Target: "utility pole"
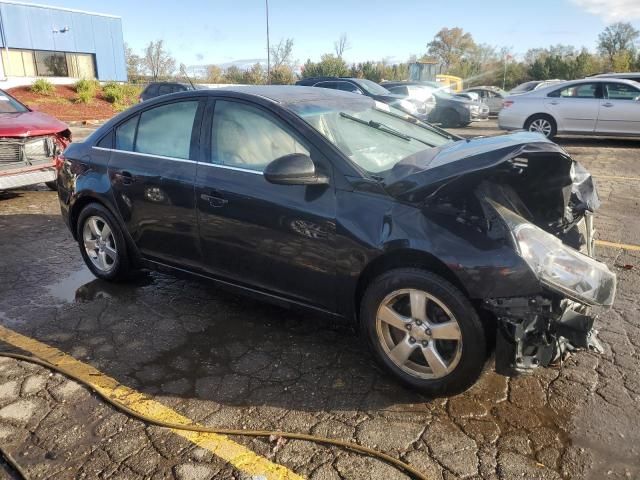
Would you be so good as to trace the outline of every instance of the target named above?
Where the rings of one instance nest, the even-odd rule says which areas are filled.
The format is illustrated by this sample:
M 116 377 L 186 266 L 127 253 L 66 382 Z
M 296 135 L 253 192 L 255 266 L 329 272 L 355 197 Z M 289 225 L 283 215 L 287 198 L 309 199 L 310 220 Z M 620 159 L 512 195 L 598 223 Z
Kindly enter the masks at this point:
M 266 28 L 267 50 L 267 84 L 270 84 L 270 48 L 269 25 L 269 9 L 268 0 L 265 0 L 266 12 Z

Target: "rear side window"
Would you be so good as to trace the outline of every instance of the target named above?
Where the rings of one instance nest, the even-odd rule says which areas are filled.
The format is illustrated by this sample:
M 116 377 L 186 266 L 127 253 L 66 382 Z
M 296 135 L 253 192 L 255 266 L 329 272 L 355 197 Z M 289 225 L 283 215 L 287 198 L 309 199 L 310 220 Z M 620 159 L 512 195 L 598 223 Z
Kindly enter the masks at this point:
M 317 87 L 333 89 L 338 89 L 338 83 L 336 82 L 326 81 L 328 82 L 321 82 L 314 85 Z
M 170 85 L 160 85 L 158 88 L 158 95 L 163 95 L 173 93 L 173 87 Z
M 129 151 L 133 151 L 134 142 L 135 138 L 135 134 L 139 116 L 135 114 L 135 116 L 129 119 L 123 123 L 119 125 L 116 129 L 116 144 L 115 148 L 118 150 Z
M 192 131 L 198 105 L 198 100 L 192 101 L 177 102 L 153 108 L 145 111 L 141 114 L 135 144 L 135 152 L 185 159 L 189 159 Z
M 640 95 L 640 91 L 631 86 L 626 84 L 616 83 L 606 84 L 607 94 L 607 98 L 611 100 L 633 100 Z
M 158 85 L 154 84 L 150 85 L 149 85 L 145 91 L 145 94 L 151 96 L 156 96 L 158 93 Z
M 394 94 L 407 95 L 409 94 L 408 89 L 406 86 L 399 86 L 395 87 L 392 87 L 388 89 Z
M 361 94 L 362 92 L 357 86 L 351 83 L 347 82 L 338 82 L 338 86 L 339 90 L 354 93 L 359 93 Z

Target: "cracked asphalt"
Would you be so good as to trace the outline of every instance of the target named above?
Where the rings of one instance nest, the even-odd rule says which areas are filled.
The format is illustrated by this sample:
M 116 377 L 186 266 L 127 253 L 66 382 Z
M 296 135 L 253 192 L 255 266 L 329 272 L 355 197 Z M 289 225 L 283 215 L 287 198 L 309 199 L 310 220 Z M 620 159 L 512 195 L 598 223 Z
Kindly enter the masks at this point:
M 377 448 L 416 466 L 433 479 L 640 479 L 640 250 L 598 247 L 597 255 L 619 274 L 616 306 L 600 315 L 597 324 L 606 353 L 577 352 L 557 368 L 539 369 L 531 375 L 509 378 L 493 373 L 491 361 L 476 386 L 458 397 L 431 399 L 404 389 L 378 370 L 350 326 L 264 304 L 218 290 L 205 282 L 153 273 L 142 274 L 129 284 L 115 285 L 96 280 L 83 265 L 79 250 L 62 222 L 55 193 L 38 187 L 0 193 L 0 325 L 53 346 L 204 425 L 234 428 L 287 430 L 338 438 Z M 186 479 L 248 478 L 208 451 L 168 431 L 128 418 L 73 381 L 38 366 L 0 357 L 0 443 L 33 478 Z M 599 240 L 639 245 L 640 141 L 561 139 L 560 143 L 595 175 L 603 205 L 595 217 Z M 338 449 L 299 441 L 283 442 L 237 437 L 233 440 L 306 478 L 317 480 L 407 478 L 384 463 Z M 494 122 L 458 131 L 465 135 L 499 133 Z M 0 479 L 14 478 L 8 467 L 0 462 Z

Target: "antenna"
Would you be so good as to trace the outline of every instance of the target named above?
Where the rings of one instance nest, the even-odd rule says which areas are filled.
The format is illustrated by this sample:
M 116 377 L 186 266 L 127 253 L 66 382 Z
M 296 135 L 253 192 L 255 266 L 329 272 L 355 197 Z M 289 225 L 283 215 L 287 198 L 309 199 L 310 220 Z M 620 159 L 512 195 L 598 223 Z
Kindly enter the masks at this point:
M 195 87 L 193 83 L 187 74 L 185 65 L 182 63 L 181 62 L 180 69 L 180 73 L 187 79 L 193 90 L 195 90 Z

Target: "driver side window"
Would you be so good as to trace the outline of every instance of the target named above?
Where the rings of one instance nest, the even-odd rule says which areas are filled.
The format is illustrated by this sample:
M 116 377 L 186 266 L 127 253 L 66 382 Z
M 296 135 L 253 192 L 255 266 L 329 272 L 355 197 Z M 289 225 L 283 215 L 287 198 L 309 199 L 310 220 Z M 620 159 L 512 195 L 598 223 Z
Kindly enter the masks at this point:
M 212 125 L 212 159 L 212 163 L 222 165 L 258 171 L 262 171 L 272 161 L 287 154 L 298 153 L 309 155 L 309 150 L 282 126 L 280 122 L 271 115 L 258 108 L 243 103 L 221 100 L 217 100 L 215 106 Z

